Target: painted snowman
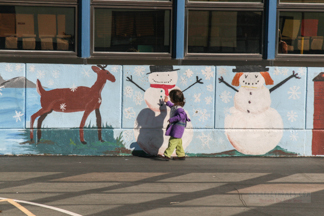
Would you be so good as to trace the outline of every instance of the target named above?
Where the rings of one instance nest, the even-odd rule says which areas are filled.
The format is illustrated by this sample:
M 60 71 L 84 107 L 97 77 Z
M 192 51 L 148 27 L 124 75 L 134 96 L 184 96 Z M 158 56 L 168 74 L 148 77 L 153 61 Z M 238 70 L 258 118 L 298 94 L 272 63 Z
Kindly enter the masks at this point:
M 238 66 L 232 71 L 236 73 L 232 81 L 232 85 L 236 86 L 240 86 L 239 91 L 230 85 L 221 76 L 218 81 L 225 84 L 237 92 L 234 97 L 234 107 L 230 108 L 230 114 L 225 117 L 225 133 L 228 139 L 235 149 L 243 154 L 254 155 L 260 155 L 265 154 L 275 148 L 282 138 L 283 132 L 283 122 L 281 116 L 275 109 L 271 108 L 271 100 L 270 93 L 282 85 L 290 79 L 294 77 L 300 79 L 293 70 L 293 74 L 275 86 L 270 89 L 266 88 L 265 85 L 272 85 L 273 81 L 268 72 L 269 69 L 261 66 L 253 65 L 255 66 Z
M 164 100 L 165 96 L 169 96 L 169 92 L 174 89 L 181 89 L 176 85 L 178 78 L 177 69 L 175 69 L 171 66 L 150 66 L 150 71 L 148 75 L 150 86 L 147 90 L 145 90 L 133 81 L 131 76 L 126 79 L 127 81 L 131 82 L 143 91 L 144 91 L 144 99 L 148 107 L 142 110 L 137 117 L 134 124 L 134 135 L 139 146 L 147 153 L 152 155 L 163 154 L 165 150 L 168 146 L 169 136 L 165 136 L 165 131 L 168 124 L 168 120 L 170 116 L 170 108 L 165 105 Z M 191 122 L 187 122 L 187 128 L 184 133 L 182 139 L 184 150 L 190 143 L 193 136 L 192 126 Z M 201 80 L 196 76 L 196 82 L 184 90 L 183 92 L 197 83 L 202 84 Z M 187 113 L 188 117 L 190 118 L 189 114 Z

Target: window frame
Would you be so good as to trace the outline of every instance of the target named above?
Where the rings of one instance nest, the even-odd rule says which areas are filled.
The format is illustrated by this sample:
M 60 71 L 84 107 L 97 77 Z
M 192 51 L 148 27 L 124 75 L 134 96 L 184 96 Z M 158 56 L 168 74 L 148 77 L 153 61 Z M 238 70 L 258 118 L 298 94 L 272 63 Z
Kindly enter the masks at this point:
M 90 53 L 91 59 L 102 59 L 108 57 L 111 59 L 117 59 L 146 60 L 172 60 L 173 35 L 173 4 L 172 0 L 170 1 L 130 1 L 124 0 L 126 1 L 106 0 L 91 0 L 91 21 L 90 27 L 91 31 L 90 40 Z M 95 9 L 102 9 L 148 9 L 154 9 L 169 10 L 170 12 L 170 45 L 169 52 L 142 52 L 144 53 L 136 52 L 116 52 L 98 51 L 94 51 L 95 23 Z
M 276 27 L 277 30 L 276 35 L 276 39 L 275 56 L 277 60 L 295 61 L 297 60 L 298 61 L 302 60 L 309 61 L 309 60 L 314 61 L 323 60 L 324 58 L 324 53 L 322 54 L 286 54 L 280 53 L 278 52 L 279 38 L 279 30 L 280 12 L 322 12 L 324 15 L 324 2 L 322 3 L 280 3 L 280 0 L 277 0 L 277 4 Z
M 185 29 L 185 48 L 184 59 L 189 60 L 233 60 L 233 56 L 237 60 L 246 60 L 244 59 L 253 60 L 262 60 L 264 53 L 264 42 L 265 44 L 264 36 L 265 24 L 264 26 L 265 20 L 265 6 L 264 2 L 208 2 L 194 1 L 186 0 L 186 6 Z M 188 15 L 190 10 L 217 11 L 257 11 L 262 13 L 261 46 L 261 53 L 188 53 L 188 32 L 189 22 Z
M 75 21 L 74 25 L 75 31 L 74 51 L 48 50 L 10 50 L 0 49 L 0 56 L 7 57 L 19 57 L 31 59 L 36 58 L 51 57 L 56 58 L 64 56 L 65 57 L 77 57 L 79 40 L 78 37 L 78 0 L 52 0 L 48 1 L 36 0 L 18 0 L 12 1 L 4 0 L 0 0 L 0 6 L 24 6 L 31 7 L 35 6 L 46 7 L 65 7 L 74 8 L 75 12 L 74 17 Z

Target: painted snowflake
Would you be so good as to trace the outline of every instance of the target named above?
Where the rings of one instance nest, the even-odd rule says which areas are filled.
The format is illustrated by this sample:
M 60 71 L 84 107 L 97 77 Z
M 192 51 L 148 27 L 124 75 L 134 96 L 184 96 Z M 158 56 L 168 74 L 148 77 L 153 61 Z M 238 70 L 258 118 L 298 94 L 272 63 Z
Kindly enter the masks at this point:
M 58 78 L 59 76 L 59 71 L 56 71 L 56 70 L 52 72 L 52 76 L 55 78 Z
M 194 118 L 195 116 L 199 116 L 201 110 L 199 109 L 193 109 L 193 114 Z
M 206 97 L 205 96 L 205 101 L 207 105 L 212 103 L 212 99 L 214 99 L 210 96 Z
M 101 104 L 102 103 L 102 99 L 100 98 L 98 98 L 98 103 Z
M 202 121 L 203 122 L 209 119 L 210 115 L 211 114 L 208 114 L 206 109 L 202 109 L 204 110 L 200 110 L 199 115 L 199 121 Z
M 213 90 L 213 85 L 211 84 L 207 86 L 207 91 L 213 92 L 214 88 Z
M 5 70 L 8 72 L 12 72 L 13 71 L 12 66 L 13 65 L 7 64 L 6 63 Z
M 186 77 L 182 76 L 180 78 L 180 82 L 182 85 L 186 85 L 187 84 L 187 80 Z
M 201 70 L 202 74 L 205 76 L 206 80 L 210 80 L 211 78 L 212 76 L 213 78 L 213 72 L 211 68 L 212 67 L 206 67 L 205 70 Z
M 54 81 L 52 80 L 48 80 L 48 84 L 49 86 L 53 86 L 54 85 Z
M 189 78 L 193 75 L 193 71 L 189 69 L 185 71 L 185 75 Z
M 220 67 L 217 71 L 220 76 L 226 76 L 227 74 L 227 72 L 226 68 L 222 67 Z
M 289 70 L 286 68 L 282 70 L 281 73 L 286 76 L 287 75 L 288 75 Z
M 15 69 L 17 71 L 21 71 L 23 68 L 23 64 L 16 64 Z
M 281 72 L 280 71 L 278 67 L 277 66 L 274 70 L 274 75 L 280 75 Z
M 124 93 L 126 96 L 127 97 L 131 98 L 133 95 L 133 91 L 132 87 L 128 86 L 125 87 L 125 92 Z
M 290 95 L 288 99 L 293 99 L 295 100 L 300 98 L 300 96 L 298 96 L 302 93 L 297 91 L 301 88 L 298 86 L 292 86 L 294 87 L 290 87 L 290 91 L 288 91 L 288 95 L 289 93 Z
M 29 68 L 30 73 L 31 72 L 35 72 L 35 66 L 33 65 L 32 64 Z
M 144 84 L 149 82 L 146 76 L 142 76 L 139 78 L 140 82 L 144 83 Z
M 124 116 L 126 119 L 130 119 L 135 118 L 136 113 L 135 112 L 132 107 L 127 107 L 129 108 L 125 108 L 124 111 Z
M 223 110 L 225 117 L 229 115 L 230 115 L 230 108 L 229 107 L 225 107 Z
M 131 75 L 130 71 L 126 69 L 125 72 L 125 77 L 130 76 Z
M 135 74 L 138 76 L 140 76 L 144 75 L 145 69 L 144 67 L 138 66 L 139 67 L 135 67 Z
M 38 71 L 37 72 L 37 78 L 40 78 L 38 79 L 43 78 L 44 78 L 45 74 L 45 72 L 40 70 Z
M 194 114 L 193 115 L 194 117 L 198 116 L 199 117 L 199 121 L 202 121 L 203 122 L 207 120 L 210 116 L 210 114 L 208 114 L 206 109 L 194 109 L 193 112 Z
M 194 94 L 194 98 L 195 98 L 194 102 L 200 102 L 200 99 L 201 93 L 197 93 L 199 94 Z
M 220 96 L 220 97 L 224 103 L 226 103 L 230 102 L 230 100 L 232 97 L 230 92 L 226 91 L 224 91 Z
M 296 112 L 292 111 L 291 111 L 287 113 L 288 120 L 292 122 L 296 121 L 296 120 L 298 116 Z
M 290 134 L 290 140 L 295 141 L 299 140 L 298 139 L 298 133 L 295 131 L 291 131 Z
M 23 117 L 21 116 L 25 115 L 20 112 L 15 111 L 16 115 L 12 117 L 16 119 L 16 122 L 21 121 L 21 118 L 19 117 Z
M 76 87 L 74 83 L 70 89 L 73 93 L 74 92 L 76 91 L 78 87 L 77 86 Z
M 64 112 L 66 109 L 66 105 L 67 104 L 63 103 L 61 104 L 60 105 L 60 109 Z
M 299 68 L 297 73 L 302 76 L 304 76 L 306 73 L 306 68 L 300 67 L 302 68 Z
M 112 72 L 117 72 L 118 71 L 118 67 L 116 66 L 115 65 L 112 69 Z
M 84 77 L 90 77 L 90 70 L 83 69 L 82 75 L 83 73 Z
M 202 145 L 202 147 L 205 147 L 203 148 L 208 147 L 206 148 L 210 149 L 209 142 L 212 141 L 212 137 L 211 139 L 210 134 L 206 135 L 208 134 L 201 133 L 201 135 L 197 136 L 200 140 Z
M 133 102 L 134 101 L 136 105 L 141 105 L 142 103 L 143 100 L 144 102 L 143 96 L 141 92 L 137 91 L 137 93 L 136 91 L 133 98 Z

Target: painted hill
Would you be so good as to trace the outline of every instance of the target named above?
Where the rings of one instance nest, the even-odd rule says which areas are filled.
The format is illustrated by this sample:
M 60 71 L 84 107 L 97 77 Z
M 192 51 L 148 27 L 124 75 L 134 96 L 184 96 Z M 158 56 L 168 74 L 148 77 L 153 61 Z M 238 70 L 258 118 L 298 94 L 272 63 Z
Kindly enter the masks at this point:
M 6 88 L 36 88 L 36 84 L 30 81 L 24 77 L 17 77 L 10 79 L 6 81 L 0 76 L 0 86 L 4 86 Z

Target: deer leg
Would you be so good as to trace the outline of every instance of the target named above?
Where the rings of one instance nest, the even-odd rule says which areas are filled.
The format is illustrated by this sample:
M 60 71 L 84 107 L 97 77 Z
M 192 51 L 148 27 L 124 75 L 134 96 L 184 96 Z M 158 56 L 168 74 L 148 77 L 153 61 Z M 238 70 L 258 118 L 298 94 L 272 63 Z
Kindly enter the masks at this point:
M 87 144 L 87 142 L 85 142 L 84 137 L 84 130 L 83 130 L 86 120 L 89 115 L 93 110 L 88 111 L 87 109 L 86 111 L 85 111 L 80 124 L 80 127 L 79 131 L 80 135 L 80 140 L 82 144 Z
M 102 131 L 101 126 L 101 121 L 102 121 L 100 112 L 99 108 L 95 110 L 97 123 L 98 133 L 98 140 L 102 142 L 104 142 L 104 140 L 102 140 L 101 129 Z
M 35 113 L 31 116 L 30 125 L 30 140 L 33 141 L 33 127 L 35 119 L 40 116 L 47 112 L 49 111 L 47 111 L 42 108 L 40 110 Z
M 38 120 L 37 131 L 37 138 L 38 142 L 40 141 L 41 137 L 41 125 L 43 121 L 46 117 L 48 114 L 52 112 L 52 110 L 49 112 L 45 113 L 40 116 Z

